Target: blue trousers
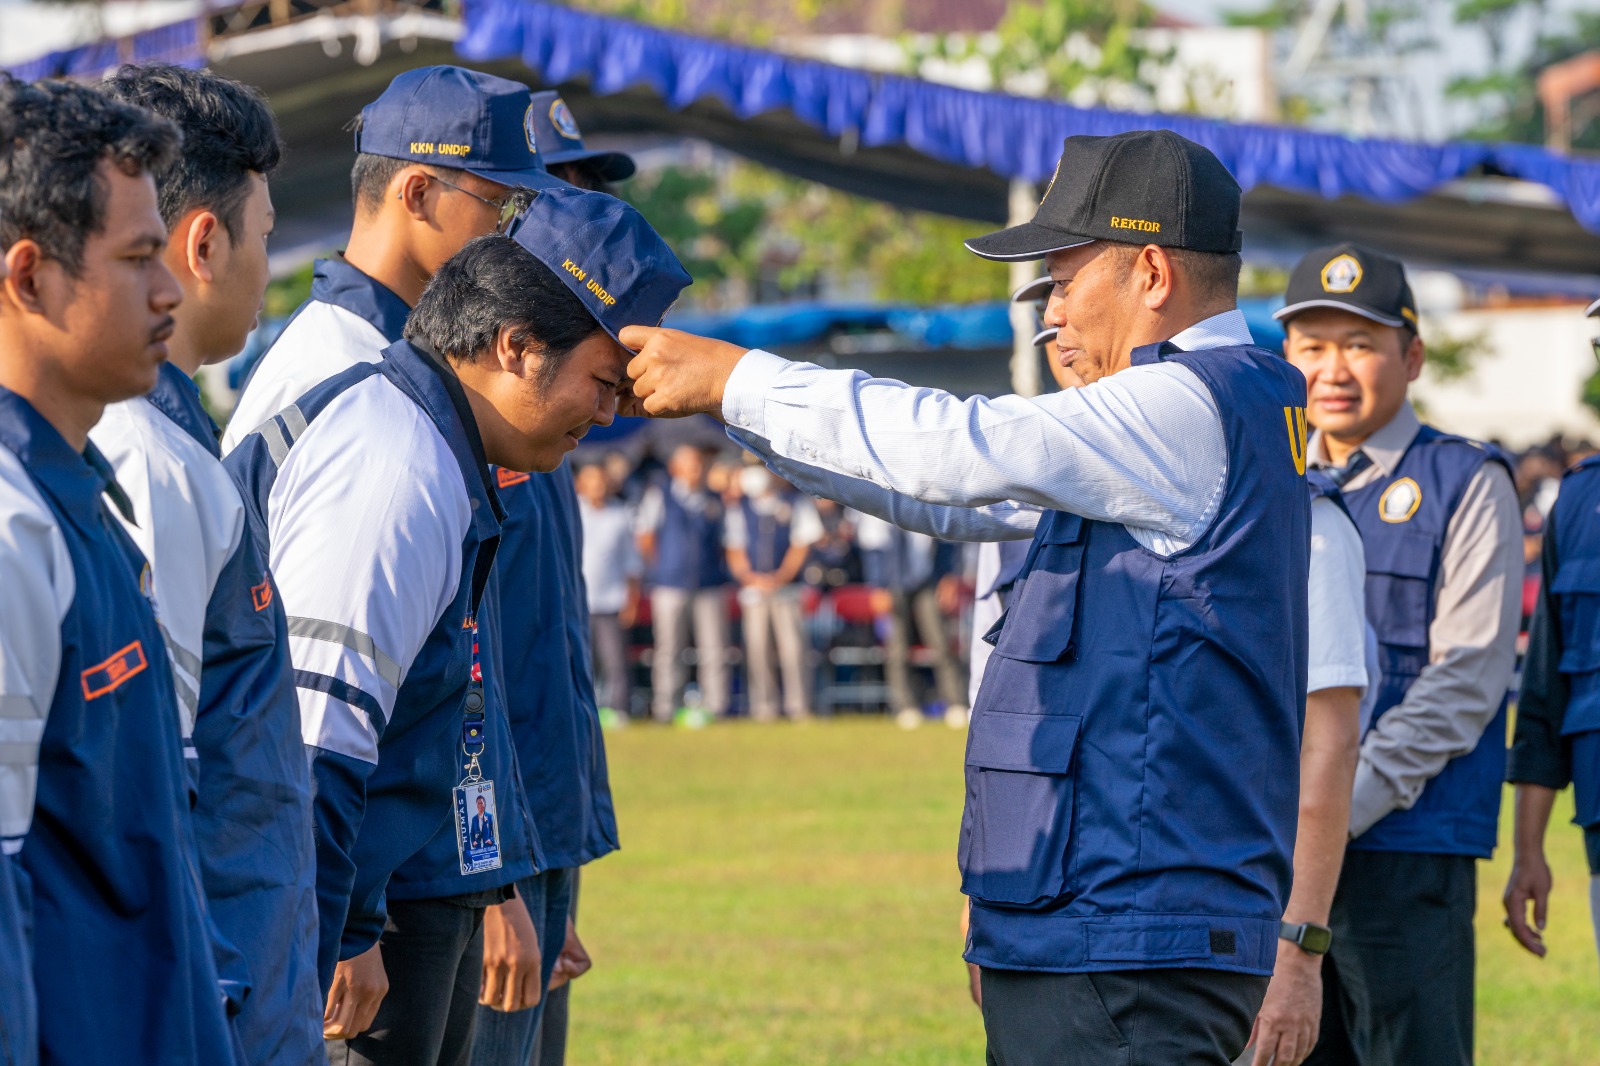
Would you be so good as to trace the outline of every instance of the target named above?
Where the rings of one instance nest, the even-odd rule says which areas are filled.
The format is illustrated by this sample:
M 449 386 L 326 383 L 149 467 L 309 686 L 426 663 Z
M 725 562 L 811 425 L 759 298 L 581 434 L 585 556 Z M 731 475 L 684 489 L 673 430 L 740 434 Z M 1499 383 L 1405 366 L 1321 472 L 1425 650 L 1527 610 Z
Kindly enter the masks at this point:
M 536 1006 L 518 1012 L 503 1012 L 479 1005 L 470 1064 L 474 1066 L 527 1066 L 533 1059 L 547 992 Z M 561 868 L 537 874 L 516 883 L 517 894 L 524 901 L 538 936 L 542 959 L 541 987 L 546 988 L 563 945 L 570 908 L 575 869 Z

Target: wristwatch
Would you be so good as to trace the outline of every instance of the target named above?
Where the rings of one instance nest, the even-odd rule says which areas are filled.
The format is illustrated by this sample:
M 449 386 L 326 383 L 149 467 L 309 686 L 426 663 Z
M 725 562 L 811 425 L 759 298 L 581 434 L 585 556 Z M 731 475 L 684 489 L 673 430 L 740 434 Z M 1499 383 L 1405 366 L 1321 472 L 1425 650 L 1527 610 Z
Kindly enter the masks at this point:
M 1325 926 L 1309 922 L 1297 924 L 1280 921 L 1279 937 L 1295 944 L 1307 953 L 1315 955 L 1325 955 L 1330 949 L 1333 937 L 1332 930 Z

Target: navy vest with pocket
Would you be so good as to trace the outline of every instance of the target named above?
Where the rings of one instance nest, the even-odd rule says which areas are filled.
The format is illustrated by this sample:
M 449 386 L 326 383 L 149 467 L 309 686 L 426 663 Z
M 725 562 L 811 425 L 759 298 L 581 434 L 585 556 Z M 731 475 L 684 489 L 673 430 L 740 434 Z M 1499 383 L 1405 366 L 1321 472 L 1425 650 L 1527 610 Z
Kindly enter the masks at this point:
M 792 500 L 784 496 L 771 512 L 758 511 L 748 498 L 741 500 L 739 505 L 746 532 L 746 551 L 751 571 L 757 574 L 772 574 L 779 570 L 791 545 Z
M 1429 630 L 1434 619 L 1441 556 L 1448 525 L 1473 477 L 1486 461 L 1505 462 L 1498 452 L 1478 443 L 1423 425 L 1392 475 L 1379 477 L 1359 489 L 1345 489 L 1343 495 L 1364 542 L 1367 569 L 1366 606 L 1379 643 L 1380 688 L 1371 723 L 1400 703 L 1429 660 Z M 1451 760 L 1427 785 L 1413 808 L 1394 811 L 1349 844 L 1355 850 L 1491 856 L 1496 840 L 1501 792 L 1506 766 L 1506 702 L 1504 698 L 1474 750 Z
M 1575 823 L 1588 828 L 1600 826 L 1600 456 L 1591 456 L 1566 473 L 1550 521 L 1552 544 L 1558 566 L 1551 588 L 1558 604 L 1562 652 L 1558 667 L 1569 688 L 1561 732 L 1571 751 L 1571 771 L 1575 797 Z
M 1044 515 L 1005 614 L 990 634 L 996 646 L 974 707 L 966 760 L 967 796 L 959 852 L 963 892 L 973 899 L 968 960 L 993 968 L 1071 972 L 1190 966 L 1268 975 L 1273 968 L 1297 822 L 1299 752 L 1306 679 L 1310 501 L 1303 478 L 1304 378 L 1282 359 L 1260 348 L 1228 347 L 1188 353 L 1151 345 L 1133 352 L 1134 365 L 1164 360 L 1187 366 L 1208 388 L 1221 415 L 1229 470 L 1217 516 L 1189 548 L 1166 558 L 1142 547 L 1124 527 L 1057 511 Z
M 715 494 L 703 489 L 699 491 L 705 505 L 698 509 L 686 507 L 677 499 L 669 480 L 660 484 L 663 503 L 662 521 L 655 534 L 655 562 L 650 575 L 650 583 L 656 586 L 695 591 L 725 585 L 728 580 L 724 552 L 723 523 L 724 509 L 721 501 Z

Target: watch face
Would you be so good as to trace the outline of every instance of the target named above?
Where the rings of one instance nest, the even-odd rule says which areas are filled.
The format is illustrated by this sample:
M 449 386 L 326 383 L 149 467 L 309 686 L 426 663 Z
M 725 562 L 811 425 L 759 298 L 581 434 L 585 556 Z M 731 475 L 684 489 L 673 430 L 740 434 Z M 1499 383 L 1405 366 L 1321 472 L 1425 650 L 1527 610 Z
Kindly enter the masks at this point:
M 1314 954 L 1326 954 L 1331 946 L 1332 938 L 1331 930 L 1325 927 L 1307 923 L 1303 928 L 1299 945 L 1305 950 Z

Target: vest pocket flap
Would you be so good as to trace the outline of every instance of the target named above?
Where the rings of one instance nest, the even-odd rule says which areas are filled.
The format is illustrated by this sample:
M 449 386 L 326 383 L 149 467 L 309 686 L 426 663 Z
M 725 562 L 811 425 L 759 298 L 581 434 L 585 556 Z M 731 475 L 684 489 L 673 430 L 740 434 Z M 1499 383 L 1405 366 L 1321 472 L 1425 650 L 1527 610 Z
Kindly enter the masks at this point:
M 1367 572 L 1427 580 L 1432 574 L 1434 548 L 1432 535 L 1411 531 L 1390 529 L 1381 536 L 1367 537 L 1364 544 Z
M 1209 958 L 1212 954 L 1210 927 L 1203 924 L 1120 924 L 1093 924 L 1086 926 L 1089 960 L 1095 962 L 1135 962 L 1168 961 Z
M 968 765 L 986 769 L 1048 774 L 1064 774 L 1069 773 L 1081 721 L 1077 716 L 1041 715 L 988 711 L 975 718 L 967 759 Z
M 1600 594 L 1600 558 L 1578 558 L 1565 561 L 1560 564 L 1551 586 L 1553 592 L 1558 594 L 1575 593 Z

